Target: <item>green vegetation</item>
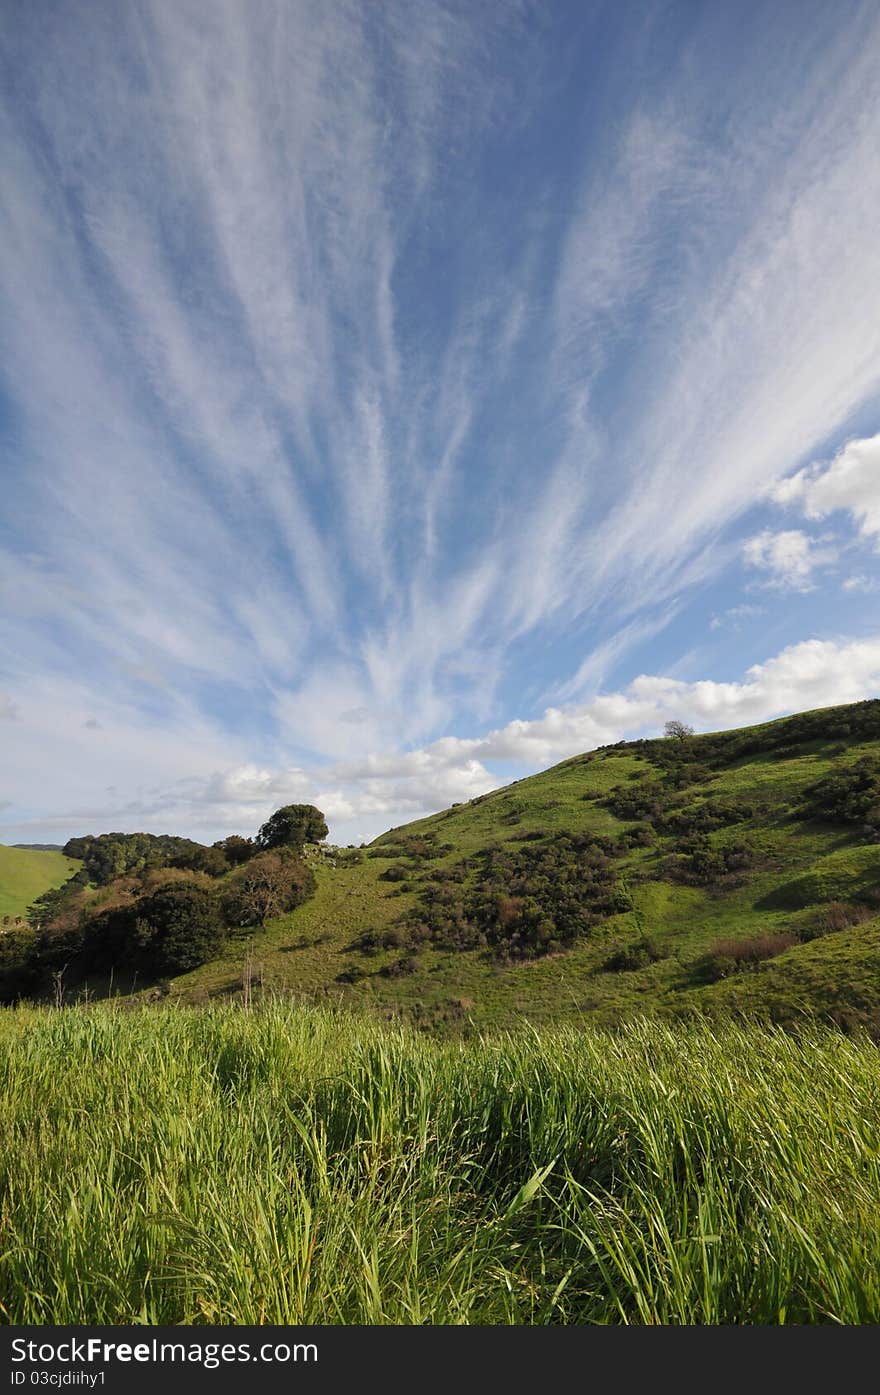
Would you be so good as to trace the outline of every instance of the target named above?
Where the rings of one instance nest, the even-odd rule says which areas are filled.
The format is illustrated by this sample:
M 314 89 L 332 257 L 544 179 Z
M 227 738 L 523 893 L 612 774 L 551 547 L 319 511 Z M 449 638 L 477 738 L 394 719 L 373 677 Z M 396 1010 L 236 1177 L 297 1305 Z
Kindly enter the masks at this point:
M 634 1023 L 617 1032 L 564 1028 L 447 1044 L 330 1011 L 271 1003 L 249 1013 L 237 1008 L 9 1010 L 0 1023 L 0 1187 L 5 1197 L 0 1268 L 3 1319 L 16 1324 L 374 1323 L 875 1323 L 880 1321 L 880 1122 L 876 1046 L 827 1031 L 796 1038 L 771 1030 Z
M 168 835 L 108 833 L 69 839 L 64 850 L 67 855 L 81 859 L 86 879 L 97 886 L 107 885 L 119 877 L 159 866 L 171 866 L 206 872 L 210 875 L 218 875 L 228 870 L 229 864 L 220 849 L 210 849 L 189 839 Z
M 315 892 L 315 874 L 298 853 L 295 836 L 277 842 L 274 851 L 258 852 L 261 843 L 234 836 L 210 848 L 179 838 L 138 833 L 100 835 L 71 839 L 66 848 L 81 853 L 82 865 L 68 881 L 37 896 L 26 912 L 30 928 L 7 926 L 0 940 L 0 997 L 6 1001 L 51 994 L 59 1002 L 70 992 L 83 995 L 134 987 L 139 977 L 148 984 L 185 973 L 218 956 L 232 933 L 262 925 L 269 917 L 292 911 Z
M 28 907 L 36 897 L 51 888 L 59 886 L 79 870 L 80 863 L 74 858 L 57 851 L 41 851 L 0 846 L 0 920 L 7 916 L 11 918 L 23 917 Z

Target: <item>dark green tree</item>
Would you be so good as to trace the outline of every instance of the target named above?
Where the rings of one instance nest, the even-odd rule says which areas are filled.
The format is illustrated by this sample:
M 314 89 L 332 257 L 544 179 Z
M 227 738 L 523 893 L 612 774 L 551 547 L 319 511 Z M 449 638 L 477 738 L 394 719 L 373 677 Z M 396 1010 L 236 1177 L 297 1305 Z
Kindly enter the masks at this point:
M 328 829 L 323 813 L 313 805 L 287 805 L 278 810 L 260 827 L 255 841 L 261 852 L 284 847 L 300 852 L 305 844 L 319 842 L 328 836 Z
M 252 839 L 233 834 L 212 844 L 213 848 L 222 852 L 230 866 L 238 866 L 247 861 L 253 856 L 257 850 Z
M 178 974 L 196 967 L 217 955 L 221 950 L 226 934 L 216 899 L 210 890 L 195 885 L 171 884 L 140 900 L 135 908 L 137 915 L 135 937 L 140 952 L 138 956 L 147 968 L 158 974 Z

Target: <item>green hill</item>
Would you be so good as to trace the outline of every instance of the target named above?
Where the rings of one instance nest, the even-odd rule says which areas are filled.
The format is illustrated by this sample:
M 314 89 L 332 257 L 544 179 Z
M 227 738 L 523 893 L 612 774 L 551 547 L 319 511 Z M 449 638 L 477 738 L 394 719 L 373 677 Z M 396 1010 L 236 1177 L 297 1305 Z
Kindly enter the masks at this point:
M 233 940 L 223 958 L 175 981 L 173 991 L 190 999 L 240 991 L 245 954 L 263 985 L 320 999 L 331 997 L 443 1029 L 583 1019 L 610 1024 L 636 1014 L 749 1013 L 784 1024 L 813 1013 L 847 1027 L 880 1025 L 880 701 L 803 714 L 735 731 L 671 740 L 623 743 L 567 760 L 552 769 L 381 836 L 356 861 L 315 853 L 318 892 L 308 904 L 246 939 Z
M 880 701 L 874 700 L 722 733 L 621 743 L 566 760 L 552 769 L 388 833 L 363 850 L 307 849 L 318 887 L 309 901 L 258 930 L 233 932 L 221 956 L 159 988 L 187 1002 L 241 994 L 243 984 L 363 1008 L 442 1031 L 495 1029 L 525 1019 L 536 1024 L 588 1020 L 607 1026 L 637 1015 L 747 1014 L 786 1025 L 808 1015 L 880 1032 Z M 90 980 L 89 993 L 101 993 L 110 985 Z M 115 896 L 111 883 L 94 900 Z
M 48 889 L 60 886 L 80 868 L 79 860 L 67 857 L 60 851 L 44 851 L 28 850 L 0 845 L 0 916 L 22 916 L 33 900 Z

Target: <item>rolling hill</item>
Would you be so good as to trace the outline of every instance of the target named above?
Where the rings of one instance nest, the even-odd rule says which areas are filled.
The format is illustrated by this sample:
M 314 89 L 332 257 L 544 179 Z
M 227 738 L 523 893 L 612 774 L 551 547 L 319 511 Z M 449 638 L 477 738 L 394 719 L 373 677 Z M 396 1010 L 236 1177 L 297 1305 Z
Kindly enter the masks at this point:
M 243 983 L 316 1001 L 336 1001 L 445 1032 L 492 1030 L 524 1019 L 536 1024 L 586 1020 L 609 1026 L 635 1016 L 744 1015 L 786 1025 L 811 1016 L 880 1033 L 880 701 L 874 700 L 705 736 L 624 742 L 571 758 L 542 773 L 382 835 L 365 849 L 306 848 L 318 885 L 307 903 L 255 930 L 233 932 L 222 955 L 157 987 L 140 981 L 139 990 L 193 1002 L 241 994 Z M 107 992 L 109 984 L 91 979 L 89 993 Z
M 79 860 L 67 857 L 61 851 L 40 851 L 0 845 L 0 916 L 21 917 L 30 903 L 39 895 L 48 889 L 60 886 L 80 868 Z
M 320 999 L 335 998 L 444 1030 L 581 1019 L 612 1024 L 633 1015 L 747 1014 L 786 1024 L 812 1013 L 847 1027 L 880 1025 L 880 701 L 872 701 L 691 739 L 623 743 L 570 759 L 538 775 L 383 835 L 359 854 L 313 851 L 319 889 L 312 901 L 249 937 L 233 940 L 223 957 L 175 981 L 171 990 L 189 1000 L 240 991 L 244 958 L 264 986 Z

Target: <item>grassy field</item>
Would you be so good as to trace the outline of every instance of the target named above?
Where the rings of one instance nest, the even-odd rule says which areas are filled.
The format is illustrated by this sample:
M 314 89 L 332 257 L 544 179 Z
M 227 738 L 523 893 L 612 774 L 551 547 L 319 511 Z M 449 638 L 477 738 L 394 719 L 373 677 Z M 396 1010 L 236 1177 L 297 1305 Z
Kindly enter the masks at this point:
M 773 1030 L 634 1022 L 618 1031 L 558 1028 L 446 1043 L 343 1014 L 275 1001 L 247 1013 L 239 1007 L 10 1009 L 0 1019 L 0 1195 L 0 1312 L 9 1323 L 554 1324 L 877 1323 L 880 1319 L 880 1076 L 874 1044 L 815 1029 L 798 1038 Z
M 19 849 L 0 845 L 0 916 L 22 916 L 26 909 L 35 898 L 48 889 L 59 886 L 80 868 L 79 862 L 60 853 Z

